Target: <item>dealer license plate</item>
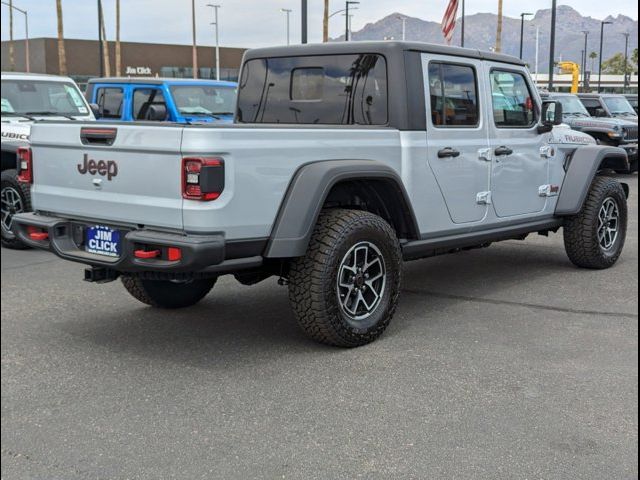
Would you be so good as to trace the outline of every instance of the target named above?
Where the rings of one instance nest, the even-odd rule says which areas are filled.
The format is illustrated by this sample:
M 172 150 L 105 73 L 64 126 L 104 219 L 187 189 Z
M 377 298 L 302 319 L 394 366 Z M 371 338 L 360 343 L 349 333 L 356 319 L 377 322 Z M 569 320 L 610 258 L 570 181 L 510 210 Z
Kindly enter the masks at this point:
M 96 225 L 98 226 L 87 227 L 85 234 L 85 250 L 90 253 L 114 257 L 119 257 L 121 253 L 121 232 L 106 226 Z

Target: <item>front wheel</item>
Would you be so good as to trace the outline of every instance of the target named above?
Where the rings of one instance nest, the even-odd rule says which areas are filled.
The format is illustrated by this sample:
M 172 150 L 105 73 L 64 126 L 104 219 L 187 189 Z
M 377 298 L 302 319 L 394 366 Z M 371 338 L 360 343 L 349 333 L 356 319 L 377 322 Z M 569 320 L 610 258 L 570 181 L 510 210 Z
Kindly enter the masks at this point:
M 126 290 L 135 298 L 141 302 L 154 307 L 169 309 L 175 309 L 188 307 L 194 305 L 204 298 L 210 291 L 216 282 L 216 278 L 184 281 L 154 280 L 149 280 L 131 276 L 122 276 L 121 280 Z
M 593 269 L 604 269 L 613 266 L 621 255 L 626 239 L 628 212 L 626 195 L 620 183 L 608 177 L 597 177 L 592 184 L 583 208 L 579 214 L 568 219 L 564 226 L 564 238 L 566 251 L 570 259 L 576 266 Z
M 1 238 L 2 246 L 13 249 L 25 249 L 30 248 L 20 241 L 12 231 L 13 223 L 13 217 L 17 214 L 30 211 L 30 194 L 29 187 L 18 182 L 16 178 L 17 174 L 16 170 L 6 170 L 1 173 L 1 188 L 0 192 L 1 200 Z
M 386 221 L 376 215 L 363 211 L 339 209 L 323 211 L 320 216 L 305 256 L 292 261 L 289 274 L 289 295 L 294 314 L 300 326 L 310 337 L 319 342 L 342 347 L 354 347 L 370 343 L 381 335 L 388 325 L 396 309 L 400 289 L 402 262 L 400 246 L 394 231 Z

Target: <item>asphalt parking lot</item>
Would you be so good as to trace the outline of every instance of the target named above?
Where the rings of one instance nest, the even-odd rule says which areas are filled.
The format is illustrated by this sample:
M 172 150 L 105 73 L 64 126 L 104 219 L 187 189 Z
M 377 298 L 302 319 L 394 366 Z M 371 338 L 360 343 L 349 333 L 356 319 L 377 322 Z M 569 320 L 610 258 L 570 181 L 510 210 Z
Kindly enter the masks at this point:
M 197 479 L 201 478 L 248 479 L 450 479 L 629 479 L 638 477 L 638 184 L 636 176 L 624 178 L 632 185 L 630 225 L 626 249 L 617 267 L 607 271 L 576 270 L 565 257 L 561 235 L 503 243 L 486 249 L 406 264 L 401 307 L 386 335 L 372 345 L 352 350 L 329 348 L 311 342 L 297 329 L 288 306 L 287 292 L 272 279 L 253 287 L 242 287 L 230 277 L 222 279 L 202 304 L 186 310 L 169 312 L 149 309 L 128 296 L 119 282 L 98 286 L 82 282 L 83 267 L 37 251 L 2 251 L 2 479 Z

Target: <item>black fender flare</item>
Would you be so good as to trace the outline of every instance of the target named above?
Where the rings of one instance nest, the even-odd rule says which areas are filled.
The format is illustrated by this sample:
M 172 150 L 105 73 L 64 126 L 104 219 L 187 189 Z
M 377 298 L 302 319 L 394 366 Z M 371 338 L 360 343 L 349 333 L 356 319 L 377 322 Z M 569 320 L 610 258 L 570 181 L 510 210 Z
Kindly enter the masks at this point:
M 592 183 L 599 171 L 603 169 L 628 170 L 630 164 L 626 153 L 622 148 L 606 146 L 590 145 L 577 148 L 573 154 L 564 179 L 556 206 L 555 215 L 560 216 L 572 216 L 578 214 L 582 209 Z M 624 190 L 628 192 L 628 187 Z
M 311 236 L 324 202 L 334 186 L 341 182 L 352 180 L 384 180 L 392 183 L 404 202 L 411 227 L 417 235 L 419 230 L 409 198 L 402 181 L 397 172 L 389 166 L 381 162 L 372 160 L 347 160 L 319 161 L 305 164 L 296 173 L 290 183 L 278 213 L 264 256 L 268 258 L 289 258 L 303 256 L 307 249 Z

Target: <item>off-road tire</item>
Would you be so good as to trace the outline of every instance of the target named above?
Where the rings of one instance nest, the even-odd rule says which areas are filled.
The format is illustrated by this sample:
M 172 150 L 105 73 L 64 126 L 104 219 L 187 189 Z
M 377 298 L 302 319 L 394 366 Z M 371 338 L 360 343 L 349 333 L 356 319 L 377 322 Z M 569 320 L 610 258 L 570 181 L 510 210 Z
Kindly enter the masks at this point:
M 396 310 L 402 277 L 402 257 L 399 242 L 392 227 L 380 217 L 365 211 L 341 209 L 329 209 L 322 212 L 315 227 L 306 255 L 295 259 L 291 263 L 289 273 L 289 298 L 295 317 L 305 333 L 318 342 L 339 347 L 356 347 L 372 342 L 382 334 L 389 324 Z M 364 242 L 375 245 L 384 261 L 385 283 L 379 301 L 366 320 L 357 321 L 347 315 L 341 306 L 338 293 L 338 271 L 347 254 L 355 246 Z
M 21 211 L 17 211 L 14 213 L 21 213 L 31 211 L 31 204 L 30 189 L 28 185 L 17 182 L 17 172 L 14 168 L 9 170 L 6 170 L 1 173 L 1 189 L 3 193 L 7 189 L 11 189 L 19 196 L 23 206 Z M 1 230 L 1 242 L 2 246 L 11 249 L 28 249 L 29 247 L 18 239 L 14 233 L 5 230 L 4 225 Z
M 194 305 L 204 298 L 210 291 L 216 282 L 216 278 L 208 279 L 201 279 L 184 282 L 175 282 L 164 280 L 149 280 L 131 276 L 122 276 L 121 280 L 126 290 L 135 298 L 143 303 L 154 307 L 168 309 L 175 309 L 188 307 Z
M 575 216 L 569 218 L 565 221 L 564 230 L 564 236 L 565 248 L 570 260 L 578 267 L 593 269 L 605 269 L 614 265 L 619 258 L 623 249 L 626 237 L 628 217 L 628 209 L 626 196 L 621 184 L 613 178 L 598 176 L 592 183 L 586 200 L 581 212 Z M 601 245 L 598 238 L 599 216 L 601 210 L 607 199 L 613 199 L 617 204 L 619 211 L 619 228 L 617 238 L 611 247 L 605 250 Z

